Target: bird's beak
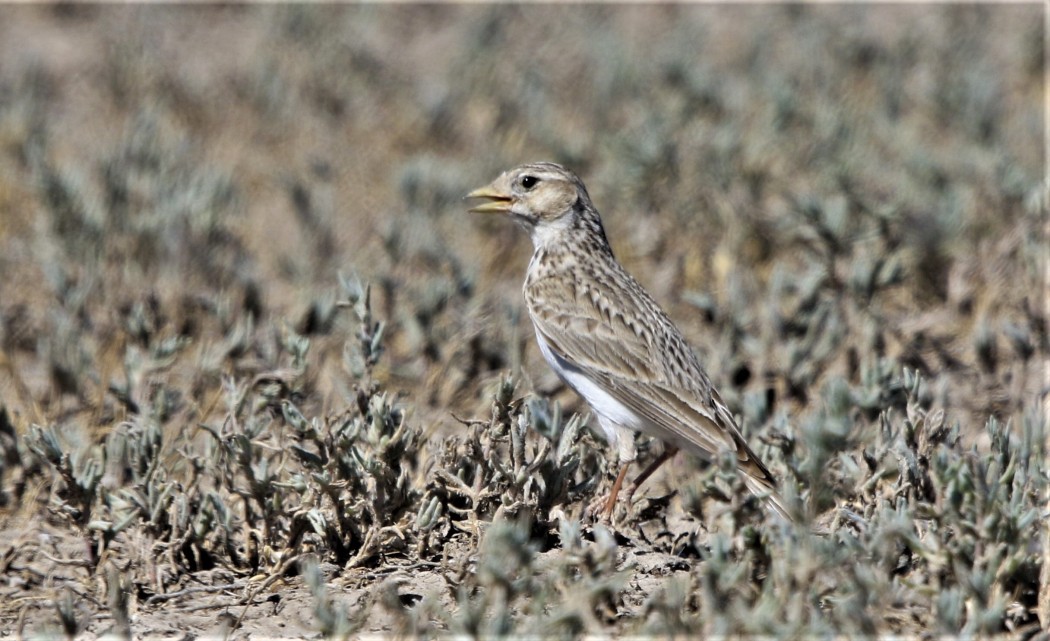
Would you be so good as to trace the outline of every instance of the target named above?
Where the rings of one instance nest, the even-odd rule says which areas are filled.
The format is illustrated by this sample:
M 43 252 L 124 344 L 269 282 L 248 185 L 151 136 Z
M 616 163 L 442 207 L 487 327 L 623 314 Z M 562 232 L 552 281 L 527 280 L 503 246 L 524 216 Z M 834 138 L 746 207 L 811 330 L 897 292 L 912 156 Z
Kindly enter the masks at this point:
M 511 206 L 511 197 L 498 189 L 493 184 L 475 190 L 466 195 L 464 199 L 485 199 L 489 202 L 484 202 L 470 208 L 469 211 L 473 213 L 508 213 Z

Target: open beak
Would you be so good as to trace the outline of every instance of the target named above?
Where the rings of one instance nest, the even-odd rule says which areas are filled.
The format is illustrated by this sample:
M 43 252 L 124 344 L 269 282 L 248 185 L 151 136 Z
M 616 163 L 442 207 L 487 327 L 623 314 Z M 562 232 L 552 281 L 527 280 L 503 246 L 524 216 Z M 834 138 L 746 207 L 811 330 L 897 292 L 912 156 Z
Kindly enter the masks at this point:
M 511 206 L 511 197 L 501 192 L 492 185 L 489 185 L 470 192 L 464 199 L 484 199 L 488 200 L 470 208 L 468 212 L 477 213 L 508 213 Z

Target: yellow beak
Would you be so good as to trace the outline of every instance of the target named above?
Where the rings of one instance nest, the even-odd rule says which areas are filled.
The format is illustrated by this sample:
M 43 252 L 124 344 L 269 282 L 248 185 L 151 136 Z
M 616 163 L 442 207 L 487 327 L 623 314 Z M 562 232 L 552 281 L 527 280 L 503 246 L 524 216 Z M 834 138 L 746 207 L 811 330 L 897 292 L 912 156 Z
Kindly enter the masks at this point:
M 468 211 L 474 213 L 508 213 L 511 206 L 511 197 L 501 192 L 492 185 L 489 185 L 470 192 L 464 199 L 475 199 L 480 198 L 489 200 L 468 209 Z

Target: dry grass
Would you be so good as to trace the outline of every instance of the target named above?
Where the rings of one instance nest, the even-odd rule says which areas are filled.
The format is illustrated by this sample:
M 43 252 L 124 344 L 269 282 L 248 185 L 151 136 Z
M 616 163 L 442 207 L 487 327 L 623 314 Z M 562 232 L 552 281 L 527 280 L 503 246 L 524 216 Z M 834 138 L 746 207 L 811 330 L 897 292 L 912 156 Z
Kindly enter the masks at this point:
M 117 7 L 66 5 L 0 8 L 0 567 L 6 577 L 0 629 L 35 635 L 347 635 L 376 629 L 407 634 L 765 634 L 779 637 L 845 634 L 1035 635 L 1050 609 L 1039 575 L 1047 566 L 1047 209 L 1043 147 L 1045 83 L 1043 19 L 1037 6 L 362 6 Z M 541 362 L 518 293 L 530 246 L 513 225 L 467 217 L 460 197 L 510 166 L 539 158 L 567 163 L 584 176 L 622 260 L 678 320 L 795 507 L 797 525 L 776 525 L 741 490 L 731 466 L 679 459 L 611 529 L 581 521 L 581 507 L 610 483 L 607 451 L 585 427 L 584 409 Z

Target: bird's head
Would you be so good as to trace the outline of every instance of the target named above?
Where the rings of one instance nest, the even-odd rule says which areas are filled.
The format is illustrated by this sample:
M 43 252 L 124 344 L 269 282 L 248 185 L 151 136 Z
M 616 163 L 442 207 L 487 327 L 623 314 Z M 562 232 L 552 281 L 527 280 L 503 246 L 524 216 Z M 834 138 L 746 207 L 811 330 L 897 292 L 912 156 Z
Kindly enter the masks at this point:
M 475 213 L 495 213 L 508 215 L 528 230 L 537 246 L 544 244 L 551 237 L 573 227 L 579 217 L 590 211 L 596 215 L 585 187 L 580 179 L 571 171 L 557 164 L 546 162 L 540 162 L 521 166 L 503 173 L 492 183 L 469 193 L 465 198 L 485 200 L 468 210 Z

